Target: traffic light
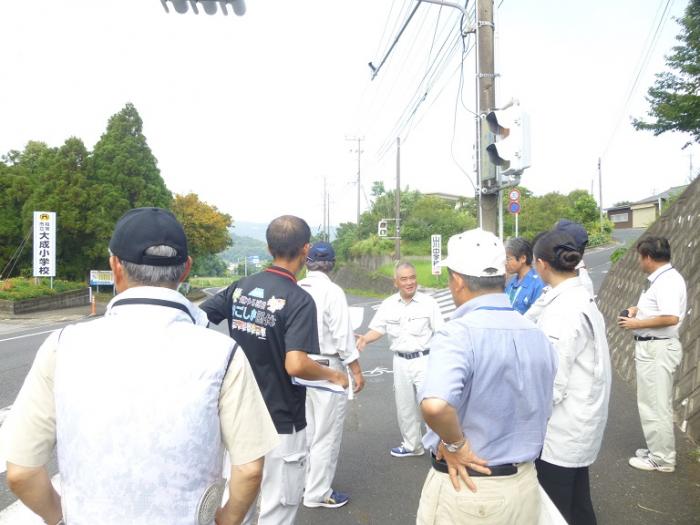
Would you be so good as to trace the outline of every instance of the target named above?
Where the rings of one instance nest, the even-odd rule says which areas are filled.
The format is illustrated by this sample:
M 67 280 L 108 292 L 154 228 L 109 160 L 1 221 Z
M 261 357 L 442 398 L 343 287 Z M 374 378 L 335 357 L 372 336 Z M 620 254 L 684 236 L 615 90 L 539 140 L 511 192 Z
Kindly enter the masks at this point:
M 377 233 L 379 237 L 387 237 L 388 235 L 388 221 L 384 219 L 383 219 L 379 221 L 378 222 L 378 233 Z
M 522 171 L 530 166 L 530 123 L 528 114 L 515 105 L 506 109 L 492 111 L 487 114 L 485 119 L 494 138 L 485 148 L 490 162 L 498 167 L 502 175 L 520 175 Z
M 236 15 L 241 16 L 245 14 L 246 10 L 245 0 L 160 0 L 166 12 L 170 13 L 168 5 L 170 3 L 177 13 L 186 13 L 191 8 L 195 14 L 199 14 L 200 7 L 206 14 L 211 15 L 216 14 L 218 10 L 217 4 L 219 6 L 223 15 L 228 15 L 227 4 L 231 4 Z

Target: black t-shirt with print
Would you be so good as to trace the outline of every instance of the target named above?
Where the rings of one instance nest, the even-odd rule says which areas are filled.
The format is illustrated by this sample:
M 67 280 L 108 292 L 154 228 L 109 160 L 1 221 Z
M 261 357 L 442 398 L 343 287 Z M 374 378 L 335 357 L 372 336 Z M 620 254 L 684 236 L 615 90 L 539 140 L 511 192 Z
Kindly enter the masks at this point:
M 306 388 L 294 385 L 284 366 L 287 351 L 302 351 L 312 354 L 319 354 L 319 346 L 315 303 L 310 295 L 296 284 L 296 280 L 292 273 L 280 267 L 273 266 L 262 272 L 242 279 L 200 305 L 211 323 L 218 324 L 226 318 L 231 337 L 241 346 L 249 361 L 278 433 L 288 434 L 306 427 L 305 408 Z

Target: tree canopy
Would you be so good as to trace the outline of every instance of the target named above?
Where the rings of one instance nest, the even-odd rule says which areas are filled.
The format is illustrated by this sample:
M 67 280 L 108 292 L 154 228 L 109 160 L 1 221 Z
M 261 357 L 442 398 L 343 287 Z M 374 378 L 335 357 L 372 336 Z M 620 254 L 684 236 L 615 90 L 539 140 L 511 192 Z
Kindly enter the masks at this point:
M 648 91 L 647 100 L 650 105 L 649 116 L 651 120 L 633 119 L 633 126 L 639 130 L 650 130 L 657 136 L 668 131 L 677 131 L 689 133 L 695 142 L 700 142 L 700 0 L 691 0 L 686 8 L 685 15 L 680 19 L 681 33 L 675 38 L 681 43 L 673 48 L 673 53 L 666 57 L 667 71 L 657 74 L 655 83 Z
M 116 221 L 125 212 L 133 207 L 150 206 L 173 208 L 184 224 L 193 255 L 204 258 L 221 251 L 231 244 L 228 228 L 232 221 L 230 216 L 203 202 L 194 194 L 178 197 L 175 202 L 162 177 L 142 130 L 143 123 L 135 107 L 129 104 L 110 118 L 106 130 L 91 153 L 79 138 L 71 137 L 60 147 L 54 148 L 40 142 L 29 142 L 23 151 L 11 151 L 0 158 L 0 278 L 15 275 L 32 275 L 32 232 L 33 210 L 55 211 L 57 215 L 57 277 L 83 280 L 90 269 L 105 269 L 107 265 L 107 246 Z M 214 261 L 207 261 L 207 267 L 221 267 Z

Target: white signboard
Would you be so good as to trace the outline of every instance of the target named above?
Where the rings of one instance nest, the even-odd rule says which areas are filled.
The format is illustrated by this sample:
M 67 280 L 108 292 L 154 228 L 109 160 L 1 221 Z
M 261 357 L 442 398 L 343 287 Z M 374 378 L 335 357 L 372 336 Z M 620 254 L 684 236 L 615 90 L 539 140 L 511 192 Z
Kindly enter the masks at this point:
M 56 273 L 56 265 L 55 261 L 56 247 L 56 212 L 35 211 L 33 217 L 34 218 L 33 255 L 33 277 L 55 277 Z
M 431 236 L 431 251 L 432 273 L 434 275 L 440 275 L 441 273 L 440 261 L 442 260 L 442 252 L 441 235 L 435 234 Z
M 92 286 L 110 286 L 114 285 L 113 271 L 99 270 L 90 270 L 89 283 Z

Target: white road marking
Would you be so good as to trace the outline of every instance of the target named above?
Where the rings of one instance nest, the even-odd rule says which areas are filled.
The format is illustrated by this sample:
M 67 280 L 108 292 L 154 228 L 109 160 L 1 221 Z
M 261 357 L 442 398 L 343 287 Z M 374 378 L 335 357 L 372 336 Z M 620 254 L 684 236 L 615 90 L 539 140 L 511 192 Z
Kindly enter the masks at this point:
M 24 504 L 19 501 L 16 501 L 1 511 L 0 512 L 0 525 L 44 525 L 44 521 L 37 515 L 28 509 Z M 60 478 L 58 474 L 52 478 L 52 482 L 57 491 L 60 493 Z
M 34 332 L 29 334 L 25 334 L 18 336 L 8 338 L 0 339 L 0 343 L 8 341 L 20 339 L 25 338 L 32 337 L 49 333 L 51 333 L 61 330 L 59 329 L 52 329 L 54 330 L 49 330 L 37 332 Z

